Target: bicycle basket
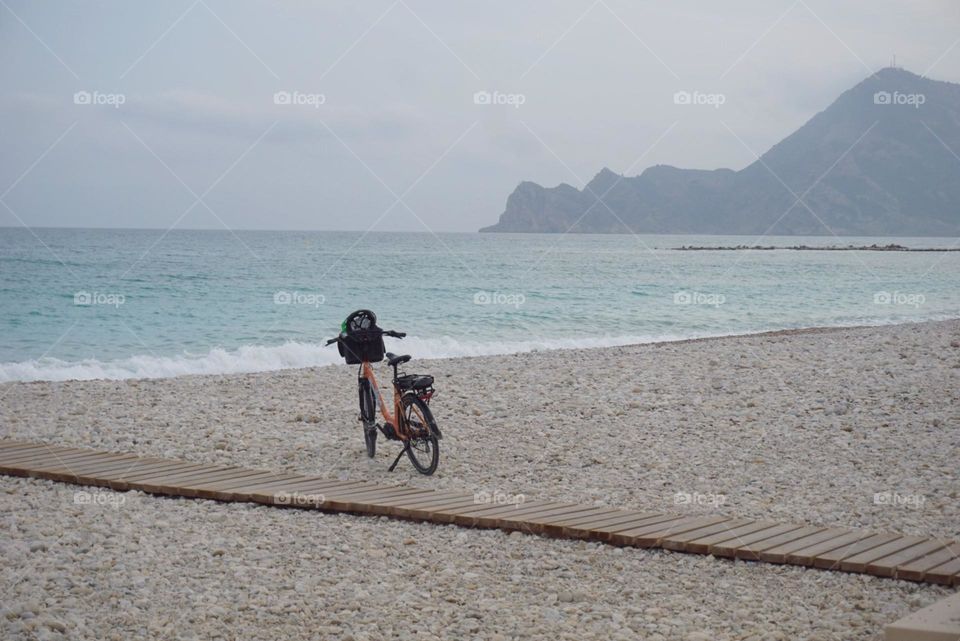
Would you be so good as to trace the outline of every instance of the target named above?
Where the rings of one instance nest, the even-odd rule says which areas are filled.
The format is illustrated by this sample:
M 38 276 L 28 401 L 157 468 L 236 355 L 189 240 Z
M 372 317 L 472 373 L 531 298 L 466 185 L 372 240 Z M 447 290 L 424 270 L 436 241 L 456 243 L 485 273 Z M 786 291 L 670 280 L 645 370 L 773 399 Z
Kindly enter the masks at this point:
M 347 364 L 354 365 L 365 361 L 378 362 L 384 358 L 385 348 L 382 337 L 382 331 L 376 324 L 376 316 L 371 310 L 358 310 L 349 315 L 343 324 L 338 345 L 339 352 Z

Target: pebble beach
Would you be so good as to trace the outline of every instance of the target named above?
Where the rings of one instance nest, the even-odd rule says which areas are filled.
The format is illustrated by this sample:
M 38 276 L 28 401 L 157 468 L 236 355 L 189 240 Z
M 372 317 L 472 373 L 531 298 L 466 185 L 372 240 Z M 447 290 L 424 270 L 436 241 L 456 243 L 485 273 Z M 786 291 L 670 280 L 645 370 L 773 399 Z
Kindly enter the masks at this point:
M 435 360 L 412 360 L 406 371 L 432 373 L 439 391 L 431 405 L 444 433 L 439 470 L 423 478 L 405 461 L 388 473 L 397 445 L 380 441 L 376 459 L 367 459 L 357 418 L 355 367 L 337 366 L 248 374 L 143 380 L 6 383 L 0 386 L 0 437 L 391 484 L 472 492 L 498 500 L 548 499 L 618 507 L 737 516 L 960 538 L 960 320 L 890 326 L 806 330 L 644 345 Z M 865 576 L 367 517 L 102 491 L 50 482 L 0 476 L 0 637 L 14 639 L 472 639 L 831 640 L 882 639 L 883 625 L 952 593 L 946 588 Z

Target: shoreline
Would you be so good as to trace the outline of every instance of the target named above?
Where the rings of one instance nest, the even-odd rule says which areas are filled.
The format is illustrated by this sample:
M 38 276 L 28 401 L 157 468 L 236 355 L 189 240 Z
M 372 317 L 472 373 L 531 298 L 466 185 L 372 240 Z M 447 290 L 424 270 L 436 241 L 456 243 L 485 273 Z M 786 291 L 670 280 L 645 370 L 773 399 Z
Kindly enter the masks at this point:
M 534 347 L 511 351 L 495 351 L 486 354 L 420 355 L 414 345 L 407 347 L 401 342 L 391 349 L 410 352 L 417 361 L 431 362 L 586 350 L 620 349 L 647 345 L 659 346 L 750 337 L 769 337 L 838 332 L 861 329 L 933 324 L 960 320 L 959 316 L 922 320 L 908 320 L 873 324 L 831 325 L 775 329 L 686 337 L 662 337 L 650 340 L 619 342 L 617 338 L 595 340 L 601 343 L 605 340 L 614 341 L 608 344 L 580 345 L 565 345 L 554 347 Z M 154 375 L 83 376 L 70 378 L 50 377 L 16 378 L 0 382 L 0 387 L 20 383 L 95 381 L 144 381 L 213 376 L 221 377 L 263 373 L 306 370 L 344 365 L 334 352 L 327 352 L 320 343 L 287 342 L 273 346 L 241 346 L 230 351 L 214 348 L 204 356 L 186 359 L 181 356 L 152 356 L 158 363 L 160 369 L 200 362 L 219 352 L 218 357 L 239 358 L 239 352 L 246 349 L 275 350 L 290 348 L 294 350 L 317 350 L 326 357 L 333 356 L 334 362 L 308 363 L 259 368 L 240 368 L 224 371 L 163 373 Z M 61 361 L 61 368 L 95 368 L 100 372 L 114 370 L 126 373 L 122 368 L 127 362 L 143 359 L 143 354 L 109 361 L 86 360 L 80 361 Z M 26 361 L 0 363 L 0 367 L 28 369 L 38 367 L 38 358 Z M 588 337 L 555 340 L 590 342 L 594 340 Z

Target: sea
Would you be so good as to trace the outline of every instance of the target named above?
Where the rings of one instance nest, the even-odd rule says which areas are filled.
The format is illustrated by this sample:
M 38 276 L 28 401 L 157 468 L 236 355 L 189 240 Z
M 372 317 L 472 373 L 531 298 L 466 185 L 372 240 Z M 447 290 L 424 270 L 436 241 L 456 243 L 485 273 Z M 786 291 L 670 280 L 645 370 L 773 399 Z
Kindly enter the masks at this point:
M 960 253 L 851 251 L 677 251 L 681 246 L 859 246 L 896 244 L 917 248 L 948 248 L 960 241 L 948 238 L 881 238 L 519 234 L 0 228 L 0 381 L 146 378 L 250 372 L 329 365 L 342 362 L 335 347 L 324 347 L 325 340 L 336 335 L 344 318 L 355 309 L 373 309 L 383 328 L 407 332 L 406 340 L 387 339 L 387 349 L 423 358 L 504 354 L 553 349 L 611 346 L 806 327 L 880 325 L 960 317 Z

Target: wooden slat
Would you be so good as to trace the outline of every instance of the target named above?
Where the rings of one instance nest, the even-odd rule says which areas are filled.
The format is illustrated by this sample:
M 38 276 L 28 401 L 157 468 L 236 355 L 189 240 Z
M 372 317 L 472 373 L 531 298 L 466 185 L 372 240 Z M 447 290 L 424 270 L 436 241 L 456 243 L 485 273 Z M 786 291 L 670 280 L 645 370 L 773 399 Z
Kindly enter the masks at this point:
M 898 567 L 909 563 L 944 548 L 944 544 L 938 540 L 925 539 L 918 544 L 895 553 L 875 560 L 869 563 L 866 568 L 867 573 L 877 576 L 893 577 Z
M 275 488 L 296 481 L 296 475 L 275 474 L 272 478 L 265 478 L 259 481 L 252 480 L 247 484 L 229 488 L 230 500 L 243 501 L 253 500 L 254 496 L 263 496 L 270 492 Z
M 724 516 L 702 516 L 700 517 L 694 517 L 674 524 L 670 524 L 665 528 L 642 534 L 635 535 L 630 545 L 641 547 L 661 547 L 662 540 L 671 536 L 678 535 L 712 525 L 730 521 L 730 517 Z
M 537 514 L 552 509 L 565 507 L 569 504 L 547 501 L 532 501 L 522 506 L 507 508 L 480 503 L 450 508 L 434 510 L 452 518 L 459 525 L 473 526 L 483 521 L 489 525 L 495 525 L 497 518 L 501 516 L 514 516 Z
M 227 467 L 213 466 L 201 464 L 192 464 L 181 469 L 175 468 L 165 472 L 158 472 L 152 475 L 138 477 L 134 479 L 137 486 L 147 486 L 157 481 L 161 481 L 168 484 L 183 482 L 201 476 L 215 473 L 232 471 L 240 468 L 232 467 Z
M 266 471 L 236 466 L 215 465 L 18 442 L 0 439 L 0 473 L 173 495 L 388 516 L 601 541 L 640 547 L 660 547 L 672 550 L 844 570 L 948 585 L 960 583 L 960 544 L 931 538 L 772 522 L 718 515 L 664 514 L 547 500 L 532 500 L 519 505 L 479 503 L 471 493 L 399 486 Z
M 787 555 L 787 563 L 797 565 L 812 566 L 818 556 L 859 542 L 873 535 L 873 533 L 868 531 L 850 531 L 850 532 L 795 551 Z
M 655 519 L 664 520 L 675 516 L 656 512 L 647 512 L 627 510 L 620 514 L 614 515 L 608 518 L 602 518 L 596 521 L 592 519 L 587 519 L 570 524 L 566 527 L 573 529 L 585 528 L 589 527 L 589 531 L 598 533 L 609 532 L 613 532 L 618 530 L 637 526 L 642 523 L 648 523 Z
M 669 528 L 679 527 L 698 518 L 698 517 L 690 515 L 679 516 L 675 515 L 667 519 L 655 519 L 645 524 L 627 527 L 621 527 L 609 533 L 608 540 L 614 544 L 629 545 L 638 545 L 637 541 L 641 539 L 645 535 L 662 532 Z
M 732 520 L 711 524 L 692 530 L 681 533 L 677 533 L 664 537 L 661 543 L 661 547 L 671 550 L 680 551 L 685 551 L 687 547 L 691 542 L 704 537 L 718 534 L 727 533 L 734 529 L 756 522 L 751 519 L 734 519 Z
M 148 479 L 162 473 L 170 474 L 176 472 L 182 472 L 188 470 L 206 469 L 208 467 L 201 464 L 182 462 L 166 465 L 160 465 L 156 467 L 151 467 L 136 471 L 132 471 L 125 473 L 121 473 L 120 479 L 131 484 L 137 483 L 142 480 Z
M 924 580 L 945 585 L 960 585 L 960 559 L 956 558 L 952 560 L 935 567 L 924 573 Z
M 42 443 L 18 443 L 17 445 L 5 448 L 0 451 L 0 460 L 7 460 L 13 458 L 17 458 L 41 451 L 76 451 L 80 448 L 74 448 L 67 446 Z
M 528 520 L 537 522 L 539 524 L 554 524 L 569 518 L 590 518 L 603 511 L 591 506 L 582 504 L 570 506 L 571 509 L 565 509 L 561 511 L 558 509 L 553 509 L 545 514 L 536 514 L 525 517 Z M 509 517 L 516 516 L 518 510 L 502 513 Z
M 580 522 L 585 518 L 598 520 L 602 517 L 610 516 L 615 511 L 608 508 L 594 508 L 573 514 L 577 518 L 570 518 L 570 515 L 566 515 L 556 518 L 552 517 L 548 518 L 534 518 L 530 520 L 541 528 L 542 533 L 552 536 L 564 536 L 568 522 Z
M 454 508 L 470 505 L 474 505 L 472 497 L 469 499 L 453 500 L 447 501 L 439 505 L 434 505 L 430 504 L 421 506 L 418 508 L 407 508 L 407 512 L 414 518 L 420 518 L 424 520 L 441 523 L 453 523 L 454 516 L 444 511 Z
M 696 554 L 709 554 L 712 546 L 721 544 L 731 540 L 741 540 L 746 536 L 758 533 L 776 526 L 777 524 L 770 521 L 755 521 L 752 523 L 746 523 L 738 527 L 730 526 L 730 529 L 723 529 L 715 534 L 711 534 L 695 539 L 691 539 L 684 544 L 684 551 Z
M 737 527 L 732 527 L 728 530 L 722 531 L 686 542 L 684 549 L 689 552 L 700 554 L 709 554 L 711 547 L 731 541 L 744 541 L 747 537 L 751 537 L 779 525 L 773 522 L 763 521 L 755 521 L 755 522 Z
M 475 524 L 490 527 L 522 528 L 526 531 L 542 532 L 544 530 L 543 521 L 549 521 L 573 513 L 582 512 L 582 506 L 560 504 L 529 511 L 515 510 L 511 512 L 502 513 L 497 516 L 487 516 L 471 517 L 477 519 Z M 464 525 L 471 525 L 469 519 Z
M 252 477 L 257 477 L 261 472 L 248 469 L 239 469 L 229 473 L 217 474 L 184 482 L 180 486 L 184 493 L 183 495 L 188 497 L 205 498 L 202 494 L 210 494 L 209 488 L 218 484 L 228 483 L 235 484 L 244 483 Z
M 342 501 L 347 501 L 353 499 L 362 494 L 368 494 L 373 491 L 377 490 L 390 489 L 368 482 L 351 482 L 333 486 L 325 490 L 328 495 L 335 496 Z M 386 497 L 382 496 L 378 498 L 378 505 L 385 505 L 389 504 L 393 501 L 415 501 L 423 499 L 418 496 L 396 496 Z
M 330 498 L 344 509 L 349 510 L 353 506 L 361 507 L 367 504 L 367 500 L 383 500 L 408 494 L 412 488 L 381 486 L 374 484 L 368 486 L 346 487 L 339 489 L 333 489 L 329 492 Z
M 278 485 L 282 483 L 289 484 L 297 481 L 300 477 L 293 475 L 280 475 L 271 472 L 251 470 L 251 474 L 237 479 L 222 480 L 203 484 L 195 484 L 193 488 L 199 498 L 213 498 L 221 500 L 238 500 L 240 492 L 234 491 L 259 484 L 263 488 L 271 483 Z M 313 479 L 317 477 L 306 477 Z
M 90 455 L 106 455 L 110 453 L 85 449 L 47 445 L 42 445 L 35 448 L 28 448 L 7 452 L 2 459 L 4 463 L 11 463 L 26 460 L 34 457 L 41 458 L 48 456 L 67 456 L 75 454 L 84 453 Z
M 643 513 L 639 512 L 632 516 L 624 519 L 623 518 L 609 524 L 596 526 L 591 525 L 586 537 L 588 539 L 604 541 L 611 541 L 614 534 L 621 531 L 652 525 L 675 520 L 677 515 L 671 515 L 651 513 Z
M 813 526 L 808 526 L 785 532 L 773 537 L 742 546 L 737 547 L 735 554 L 735 558 L 751 560 L 762 560 L 761 554 L 765 551 L 782 545 L 791 543 L 808 536 L 821 532 L 827 528 Z
M 431 493 L 431 499 L 421 499 L 417 500 L 403 499 L 391 499 L 381 503 L 399 508 L 412 507 L 417 507 L 430 502 L 440 503 L 458 499 L 470 498 L 470 496 L 461 492 L 451 491 L 442 491 L 436 490 Z
M 140 480 L 132 484 L 143 491 L 157 493 L 168 493 L 181 494 L 185 496 L 191 496 L 191 485 L 195 483 L 203 483 L 241 476 L 246 470 L 239 468 L 234 467 L 230 468 L 214 468 L 185 473 L 178 475 L 161 475 L 152 479 Z
M 596 509 L 599 510 L 594 514 L 589 514 L 575 515 L 568 518 L 563 518 L 553 522 L 554 525 L 566 526 L 571 525 L 594 522 L 598 522 L 630 514 L 630 513 L 621 509 L 605 507 Z
M 24 459 L 42 452 L 57 451 L 63 452 L 74 451 L 70 448 L 36 444 L 29 445 L 22 446 L 15 448 L 10 448 L 0 451 L 0 463 L 5 463 Z
M 432 513 L 431 509 L 435 506 L 444 506 L 449 504 L 471 500 L 474 497 L 451 492 L 437 492 L 437 496 L 428 498 L 423 497 L 415 498 L 403 497 L 381 501 L 380 505 L 385 507 L 389 514 L 417 520 L 422 520 Z
M 143 459 L 135 458 L 123 458 L 84 463 L 71 463 L 65 466 L 52 466 L 37 472 L 37 476 L 50 479 L 83 484 L 95 484 L 114 489 L 128 489 L 125 483 L 116 483 L 114 479 L 130 469 L 143 464 Z
M 331 495 L 336 497 L 339 501 L 347 503 L 351 501 L 358 501 L 362 502 L 365 497 L 380 492 L 396 489 L 397 486 L 385 486 L 373 483 L 365 483 L 361 485 L 353 487 L 344 487 L 341 489 L 331 491 Z
M 113 481 L 121 481 L 134 474 L 154 470 L 170 469 L 178 464 L 177 462 L 166 459 L 138 458 L 132 461 L 126 461 L 117 464 L 108 469 L 98 472 L 104 478 Z
M 913 536 L 903 536 L 872 549 L 847 558 L 840 562 L 840 570 L 864 573 L 867 569 L 868 565 L 872 562 L 923 542 L 927 539 L 923 537 Z
M 371 504 L 368 500 L 374 501 L 409 495 L 415 490 L 411 488 L 374 488 L 357 492 L 351 491 L 346 492 L 336 491 L 325 494 L 325 505 L 330 508 L 345 511 L 352 511 L 365 513 L 370 511 Z
M 813 567 L 824 569 L 838 569 L 842 560 L 872 549 L 896 539 L 900 538 L 900 535 L 887 533 L 878 533 L 872 535 L 857 542 L 819 555 L 814 561 Z
M 960 562 L 960 545 L 952 544 L 944 547 L 937 551 L 904 564 L 896 568 L 895 577 L 902 579 L 916 581 L 926 580 L 926 574 L 953 560 Z
M 483 502 L 478 502 L 475 500 L 472 506 L 451 509 L 447 513 L 459 515 L 496 516 L 501 513 L 505 513 L 521 511 L 527 512 L 533 510 L 539 510 L 551 507 L 556 507 L 568 505 L 569 504 L 559 502 L 543 500 L 530 501 L 520 505 L 510 505 L 494 504 Z
M 116 459 L 114 463 L 109 464 L 112 468 L 104 466 L 103 473 L 116 474 L 122 474 L 124 470 L 140 468 L 144 467 L 148 465 L 171 464 L 176 462 L 168 459 L 141 457 L 134 457 L 133 459 L 121 458 Z
M 80 478 L 78 472 L 89 469 L 98 470 L 123 459 L 118 455 L 102 456 L 77 456 L 67 458 L 51 459 L 31 464 L 15 464 L 21 467 L 21 473 L 26 476 L 51 480 L 74 482 Z
M 49 474 L 54 473 L 58 474 L 77 475 L 88 471 L 94 473 L 111 469 L 117 465 L 130 463 L 140 459 L 135 456 L 118 456 L 77 458 L 63 461 L 51 460 L 48 464 L 38 465 L 33 468 L 34 471 Z
M 139 489 L 130 485 L 136 483 L 135 479 L 157 473 L 170 471 L 176 469 L 182 469 L 183 465 L 173 461 L 162 459 L 140 459 L 97 473 L 96 475 L 104 481 L 106 486 L 118 491 Z M 93 477 L 85 474 L 80 480 L 84 482 L 91 482 Z
M 794 552 L 808 547 L 815 544 L 830 540 L 834 540 L 841 536 L 850 532 L 849 530 L 833 528 L 822 528 L 817 531 L 796 539 L 782 543 L 773 547 L 767 548 L 759 553 L 759 559 L 765 562 L 782 564 L 786 563 L 789 555 Z
M 737 551 L 741 549 L 767 540 L 776 537 L 793 532 L 803 527 L 797 524 L 779 524 L 766 529 L 759 530 L 751 534 L 729 538 L 724 542 L 709 546 L 709 553 L 715 556 L 731 557 L 732 558 L 737 556 Z
M 465 493 L 454 491 L 434 491 L 434 499 L 404 500 L 400 499 L 383 502 L 387 504 L 403 508 L 419 508 L 427 504 L 440 504 L 451 501 L 469 499 L 473 500 L 473 496 Z
M 394 488 L 389 490 L 383 491 L 375 495 L 366 496 L 361 501 L 354 499 L 355 504 L 352 510 L 360 513 L 380 515 L 393 515 L 395 507 L 385 505 L 385 502 L 397 498 L 413 498 L 422 497 L 428 495 L 422 488 Z M 337 506 L 334 502 L 332 506 Z
M 411 492 L 401 497 L 396 496 L 386 497 L 382 497 L 378 499 L 370 501 L 371 505 L 374 505 L 380 508 L 379 513 L 392 514 L 393 506 L 390 502 L 397 500 L 399 498 L 408 498 L 412 499 L 418 497 L 425 497 L 434 495 L 434 491 L 428 489 L 418 488 L 410 488 Z
M 189 469 L 198 469 L 202 467 L 195 464 L 173 463 L 173 462 L 150 464 L 143 464 L 138 462 L 127 468 L 113 470 L 105 474 L 105 478 L 109 483 L 109 487 L 128 489 L 142 489 L 137 484 L 140 480 L 152 477 L 162 473 L 167 474 L 183 471 Z
M 471 496 L 458 498 L 450 497 L 436 502 L 420 500 L 409 505 L 402 506 L 406 513 L 412 516 L 428 514 L 438 514 L 441 510 L 470 505 L 475 505 L 473 496 Z M 446 515 L 445 522 L 449 522 L 450 516 Z
M 67 450 L 53 451 L 44 450 L 24 455 L 16 460 L 11 459 L 0 464 L 3 468 L 35 469 L 55 463 L 66 462 L 78 460 L 102 460 L 109 455 L 100 452 Z
M 662 519 L 666 516 L 660 513 L 625 510 L 621 510 L 619 514 L 593 519 L 585 519 L 563 524 L 562 535 L 567 538 L 594 540 L 605 540 L 611 531 L 624 525 L 648 522 L 652 519 Z
M 140 457 L 125 467 L 118 467 L 109 473 L 111 479 L 127 480 L 132 475 L 152 470 L 172 469 L 177 467 L 196 466 L 200 464 L 187 463 L 175 460 L 159 458 L 150 458 Z

